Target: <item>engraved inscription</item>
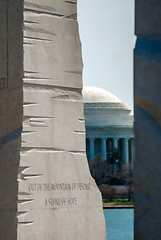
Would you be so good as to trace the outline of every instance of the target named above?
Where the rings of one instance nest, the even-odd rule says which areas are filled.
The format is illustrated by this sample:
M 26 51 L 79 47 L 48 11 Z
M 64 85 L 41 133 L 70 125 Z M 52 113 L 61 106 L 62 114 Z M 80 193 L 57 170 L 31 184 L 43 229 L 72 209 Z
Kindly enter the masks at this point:
M 61 192 L 75 192 L 75 195 L 77 191 L 90 191 L 92 190 L 91 185 L 91 183 L 82 183 L 78 182 L 80 183 L 30 183 L 28 186 L 28 191 L 34 194 L 34 193 L 47 192 L 55 193 L 53 196 L 44 199 L 44 205 L 48 207 L 59 207 L 66 206 L 68 207 L 73 206 L 77 206 L 78 204 L 78 200 L 76 196 L 67 197 L 65 196 L 62 197 L 58 196 L 56 196 L 58 192 L 60 196 L 60 193 Z
M 49 191 L 71 191 L 76 190 L 74 191 L 85 190 L 91 190 L 91 183 L 32 183 L 34 184 L 29 184 L 28 190 L 30 191 L 28 192 L 32 192 Z
M 77 205 L 77 198 L 47 198 L 49 199 L 45 199 L 45 205 L 56 206 L 72 206 Z

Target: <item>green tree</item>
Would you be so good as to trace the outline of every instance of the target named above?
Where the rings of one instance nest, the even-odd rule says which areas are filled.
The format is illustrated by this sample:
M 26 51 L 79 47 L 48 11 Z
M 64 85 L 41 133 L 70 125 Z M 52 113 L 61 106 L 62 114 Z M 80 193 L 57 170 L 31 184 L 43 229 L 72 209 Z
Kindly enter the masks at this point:
M 105 159 L 99 154 L 95 156 L 94 159 L 89 162 L 89 166 L 92 177 L 95 179 L 96 183 L 98 186 L 104 183 L 106 183 L 107 179 L 107 175 L 109 171 L 107 163 Z
M 117 171 L 120 171 L 121 169 L 122 162 L 121 158 L 121 154 L 117 148 L 113 148 L 107 155 L 107 160 L 109 163 L 109 164 L 113 165 L 112 172 L 113 173 Z
M 130 166 L 125 167 L 127 168 L 122 169 L 122 174 L 124 181 L 124 186 L 125 184 L 128 188 L 128 199 L 130 202 L 133 198 L 133 168 Z

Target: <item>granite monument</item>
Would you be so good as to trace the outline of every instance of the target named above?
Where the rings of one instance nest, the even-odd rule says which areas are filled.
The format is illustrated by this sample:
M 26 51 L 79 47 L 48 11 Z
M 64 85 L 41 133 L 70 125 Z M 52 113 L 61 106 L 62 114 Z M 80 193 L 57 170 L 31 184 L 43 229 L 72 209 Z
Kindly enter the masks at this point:
M 160 91 L 161 85 L 160 81 L 161 77 L 161 2 L 158 0 L 154 1 L 150 0 L 136 0 L 136 31 L 137 39 L 135 51 L 135 162 L 134 166 L 135 184 L 135 222 L 134 226 L 135 230 L 135 240 L 149 240 L 160 239 L 161 233 L 161 213 L 160 209 L 161 189 L 160 185 L 161 167 L 161 147 L 160 149 L 161 141 L 161 96 Z
M 103 215 L 101 194 L 98 190 L 94 181 L 90 175 L 85 152 L 85 129 L 82 96 L 82 67 L 81 46 L 78 32 L 77 13 L 77 0 L 72 0 L 0 0 L 0 51 L 1 55 L 0 62 L 0 109 L 1 113 L 0 120 L 0 192 L 0 240 L 7 240 L 76 240 L 105 240 L 105 224 Z
M 23 95 L 23 127 L 21 143 L 21 153 L 18 180 L 18 240 L 42 240 L 46 239 L 51 240 L 105 240 L 105 227 L 103 215 L 101 195 L 96 186 L 95 182 L 91 177 L 89 172 L 85 149 L 85 128 L 82 97 L 82 67 L 81 46 L 78 32 L 77 13 L 77 1 L 73 0 L 68 1 L 62 0 L 28 0 L 24 2 L 24 17 L 23 38 L 24 60 Z

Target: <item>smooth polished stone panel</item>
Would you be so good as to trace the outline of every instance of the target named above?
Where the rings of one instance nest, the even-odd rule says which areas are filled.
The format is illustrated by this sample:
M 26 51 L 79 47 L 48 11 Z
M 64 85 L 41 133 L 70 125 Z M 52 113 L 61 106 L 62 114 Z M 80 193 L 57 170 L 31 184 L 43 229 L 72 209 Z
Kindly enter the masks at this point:
M 161 129 L 155 121 L 156 120 L 146 118 L 147 114 L 143 111 L 136 107 L 136 111 L 140 112 L 141 119 L 136 119 L 135 128 L 135 137 L 137 141 L 135 141 L 135 160 L 134 164 L 135 168 L 135 175 L 134 173 L 135 181 L 135 239 L 146 239 L 150 240 L 154 239 L 159 239 L 161 234 L 160 227 L 160 223 L 161 215 L 159 210 L 160 208 L 160 202 L 159 200 L 161 196 L 160 185 L 159 181 L 161 173 L 161 165 L 160 160 L 161 152 L 160 148 L 161 140 Z M 161 125 L 161 120 L 159 122 Z
M 143 36 L 145 37 L 139 36 L 137 42 L 135 50 L 135 77 L 137 80 L 135 83 L 135 104 L 142 109 L 148 113 L 145 118 L 150 118 L 152 117 L 157 120 L 157 119 L 161 119 L 161 108 L 160 103 L 161 99 L 160 88 L 161 63 L 161 36 Z M 137 117 L 137 110 L 135 113 Z
M 0 240 L 17 240 L 17 197 L 18 193 L 17 174 L 20 158 L 20 150 L 22 123 L 22 86 L 23 64 L 22 60 L 23 54 L 22 36 L 23 14 L 22 10 L 23 6 L 22 1 L 1 0 L 0 3 Z
M 0 64 L 1 68 L 0 75 L 0 88 L 3 88 L 7 86 L 7 52 L 7 10 L 7 2 L 5 0 L 0 2 L 0 37 L 1 35 L 0 40 Z
M 161 34 L 161 22 L 160 18 L 161 12 L 160 7 L 161 9 L 161 4 L 160 0 L 135 0 L 135 6 L 136 22 L 135 27 L 136 31 L 136 35 L 154 35 Z
M 160 92 L 161 86 L 161 39 L 161 2 L 158 0 L 154 1 L 136 0 L 136 27 L 137 41 L 135 51 L 135 122 L 134 126 L 135 132 L 135 151 L 134 174 L 135 200 L 135 240 L 147 240 L 160 239 L 161 234 L 160 221 L 161 217 L 160 206 L 161 189 L 160 187 L 161 165 L 160 157 L 161 155 L 161 108 L 160 104 L 161 100 L 161 96 Z
M 78 24 L 76 18 L 77 13 L 76 8 L 76 1 L 53 0 L 31 0 L 25 1 L 24 8 L 24 80 L 23 96 L 24 101 L 23 108 L 24 112 L 23 127 L 21 150 L 21 156 L 18 179 L 19 183 L 18 210 L 18 240 L 70 240 L 74 239 L 81 240 L 105 240 L 105 224 L 103 215 L 101 195 L 95 183 L 90 174 L 85 152 L 85 129 L 82 97 L 81 93 L 82 85 L 82 67 L 81 46 L 78 31 Z

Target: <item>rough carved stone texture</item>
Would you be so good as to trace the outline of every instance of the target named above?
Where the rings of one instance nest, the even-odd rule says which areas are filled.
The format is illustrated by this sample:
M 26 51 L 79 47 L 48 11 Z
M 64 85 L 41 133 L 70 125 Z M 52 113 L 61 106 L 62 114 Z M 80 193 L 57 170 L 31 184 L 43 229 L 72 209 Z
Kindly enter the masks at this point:
M 94 181 L 91 177 L 89 171 L 85 151 L 85 129 L 82 96 L 81 97 L 82 81 L 82 67 L 81 48 L 78 33 L 78 24 L 76 20 L 77 13 L 75 0 L 66 1 L 62 0 L 26 0 L 24 6 L 24 77 L 23 81 L 24 85 L 24 113 L 21 156 L 19 171 L 18 231 L 18 240 L 77 240 L 105 240 L 105 226 L 102 208 L 101 196 Z
M 19 165 L 20 151 L 20 138 L 22 126 L 22 77 L 23 73 L 22 68 L 23 64 L 22 60 L 23 54 L 23 40 L 22 25 L 23 21 L 22 6 L 23 8 L 22 1 L 0 0 L 0 184 L 0 240 L 17 240 L 17 196 L 18 192 L 17 177 L 17 170 Z
M 135 146 L 136 144 L 135 153 L 135 221 L 135 240 L 149 240 L 160 239 L 161 234 L 161 230 L 160 226 L 161 222 L 160 200 L 161 196 L 160 184 L 161 168 L 161 147 L 161 104 L 160 106 L 161 98 L 160 90 L 161 88 L 161 37 L 160 33 L 161 17 L 161 1 L 152 1 L 142 0 L 140 1 L 136 1 L 136 25 L 137 41 L 135 51 Z

